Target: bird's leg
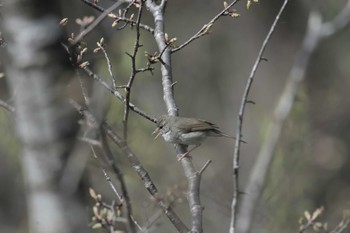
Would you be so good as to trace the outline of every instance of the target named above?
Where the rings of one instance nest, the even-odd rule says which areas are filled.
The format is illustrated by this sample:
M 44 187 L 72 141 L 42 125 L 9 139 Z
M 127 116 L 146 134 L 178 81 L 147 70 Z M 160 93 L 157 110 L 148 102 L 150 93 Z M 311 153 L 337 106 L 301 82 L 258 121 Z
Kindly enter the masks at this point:
M 193 148 L 186 152 L 182 154 L 179 154 L 178 157 L 178 161 L 180 161 L 184 158 L 189 156 L 190 152 L 191 152 L 200 146 L 202 144 L 198 144 L 193 147 Z

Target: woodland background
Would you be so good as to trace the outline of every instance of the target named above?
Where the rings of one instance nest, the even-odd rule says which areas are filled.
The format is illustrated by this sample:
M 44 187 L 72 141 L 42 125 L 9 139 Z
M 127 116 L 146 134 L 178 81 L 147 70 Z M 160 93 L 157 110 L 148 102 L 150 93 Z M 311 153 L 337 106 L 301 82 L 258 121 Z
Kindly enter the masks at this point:
M 342 218 L 343 210 L 349 209 L 350 181 L 349 143 L 350 139 L 350 99 L 347 95 L 350 84 L 350 25 L 330 38 L 325 39 L 312 55 L 303 84 L 299 91 L 292 111 L 283 129 L 262 197 L 257 208 L 252 232 L 298 232 L 300 218 L 306 210 L 312 211 L 322 205 L 327 212 L 323 218 L 333 227 Z M 283 1 L 262 1 L 247 10 L 243 1 L 235 7 L 240 18 L 223 17 L 212 27 L 211 32 L 173 55 L 173 75 L 175 82 L 175 97 L 182 116 L 198 117 L 217 123 L 224 132 L 234 135 L 239 107 L 246 81 L 263 40 Z M 316 8 L 322 12 L 325 20 L 333 18 L 344 6 L 345 1 L 290 1 L 263 56 L 269 60 L 260 64 L 249 99 L 256 103 L 248 105 L 243 127 L 243 139 L 249 143 L 242 146 L 240 168 L 240 184 L 243 191 L 264 138 L 267 126 L 270 122 L 273 110 L 280 96 L 304 34 L 310 9 Z M 202 176 L 201 199 L 204 206 L 204 232 L 226 232 L 229 226 L 232 191 L 232 170 L 233 140 L 213 138 L 207 141 L 192 153 L 194 163 L 199 169 L 209 158 L 213 161 Z M 129 146 L 138 156 L 163 194 L 170 193 L 175 199 L 174 207 L 185 222 L 188 217 L 188 208 L 186 202 L 186 180 L 172 146 L 161 139 L 154 140 L 151 134 L 155 127 L 153 123 L 131 112 L 129 125 Z M 25 206 L 25 191 L 19 162 L 20 146 L 16 137 L 14 119 L 8 111 L 0 108 L 0 232 L 26 232 L 27 226 Z M 130 70 L 130 58 L 124 53 L 133 51 L 134 31 L 128 27 L 120 32 L 111 27 L 112 21 L 107 19 L 85 38 L 89 49 L 85 57 L 92 65 L 94 71 L 104 77 L 108 77 L 106 62 L 102 54 L 91 53 L 97 42 L 103 36 L 119 85 L 128 81 Z M 165 15 L 166 31 L 170 37 L 176 37 L 178 45 L 190 37 L 223 8 L 223 2 L 195 0 L 191 1 L 168 1 Z M 155 64 L 154 75 L 147 72 L 138 75 L 133 86 L 132 102 L 153 116 L 165 114 L 166 110 L 163 101 L 159 65 Z M 159 210 L 117 147 L 112 148 L 127 183 L 135 217 L 140 223 L 145 222 Z M 87 187 L 91 187 L 108 200 L 112 200 L 114 196 L 97 163 L 88 152 L 83 178 L 86 182 L 86 200 L 90 200 Z M 68 34 L 79 31 L 79 26 L 74 22 L 76 18 L 100 14 L 80 1 L 61 0 L 60 5 L 62 18 L 67 17 L 69 22 L 65 29 Z M 102 100 L 107 106 L 107 119 L 117 132 L 122 130 L 123 104 L 106 91 Z M 141 38 L 142 47 L 137 62 L 143 67 L 148 62 L 143 52 L 153 53 L 157 48 L 150 33 L 142 31 Z M 177 232 L 167 219 L 163 216 L 152 226 L 152 232 Z M 0 79 L 0 98 L 12 104 L 13 98 L 7 87 L 7 75 Z M 144 16 L 144 23 L 152 25 L 153 21 L 147 11 Z M 5 48 L 1 48 L 1 65 L 6 59 Z M 109 6 L 112 1 L 100 1 L 102 6 Z M 87 212 L 91 208 L 86 204 Z

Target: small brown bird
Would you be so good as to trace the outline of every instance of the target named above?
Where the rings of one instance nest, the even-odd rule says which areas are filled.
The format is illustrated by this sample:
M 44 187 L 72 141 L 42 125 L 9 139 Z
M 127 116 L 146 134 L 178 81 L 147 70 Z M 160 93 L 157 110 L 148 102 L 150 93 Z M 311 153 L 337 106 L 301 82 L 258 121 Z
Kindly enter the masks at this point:
M 167 142 L 185 145 L 194 145 L 196 146 L 181 156 L 180 159 L 186 156 L 192 151 L 199 146 L 208 136 L 215 137 L 223 137 L 235 139 L 235 137 L 227 135 L 219 130 L 218 126 L 210 122 L 204 120 L 193 118 L 180 117 L 174 116 L 164 115 L 159 117 L 157 123 L 157 127 L 153 134 L 157 133 L 156 138 L 161 134 L 165 141 Z

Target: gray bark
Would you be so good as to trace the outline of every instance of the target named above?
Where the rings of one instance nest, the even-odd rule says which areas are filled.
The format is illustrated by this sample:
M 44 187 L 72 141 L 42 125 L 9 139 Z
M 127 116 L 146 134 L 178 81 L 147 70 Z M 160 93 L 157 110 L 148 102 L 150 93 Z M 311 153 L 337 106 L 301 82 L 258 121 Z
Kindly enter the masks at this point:
M 6 72 L 11 92 L 14 96 L 15 116 L 18 137 L 21 142 L 21 158 L 22 170 L 26 187 L 26 194 L 30 233 L 54 233 L 85 232 L 87 224 L 80 206 L 69 190 L 63 190 L 60 186 L 60 182 L 65 166 L 73 147 L 77 130 L 77 113 L 68 105 L 67 98 L 68 94 L 66 88 L 68 82 L 72 76 L 68 57 L 60 44 L 61 38 L 61 31 L 58 24 L 59 20 L 54 1 L 40 0 L 10 0 L 3 3 L 4 19 L 3 23 L 4 33 L 8 43 L 7 47 L 8 59 L 6 66 Z

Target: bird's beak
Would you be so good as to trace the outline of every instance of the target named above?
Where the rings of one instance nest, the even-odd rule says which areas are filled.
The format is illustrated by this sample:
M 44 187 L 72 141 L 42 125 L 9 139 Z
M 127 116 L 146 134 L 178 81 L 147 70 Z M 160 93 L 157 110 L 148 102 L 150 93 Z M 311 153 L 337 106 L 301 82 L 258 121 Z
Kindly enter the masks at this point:
M 158 138 L 161 133 L 159 127 L 157 127 L 152 133 L 152 135 L 156 134 L 155 138 L 154 139 L 154 140 Z

